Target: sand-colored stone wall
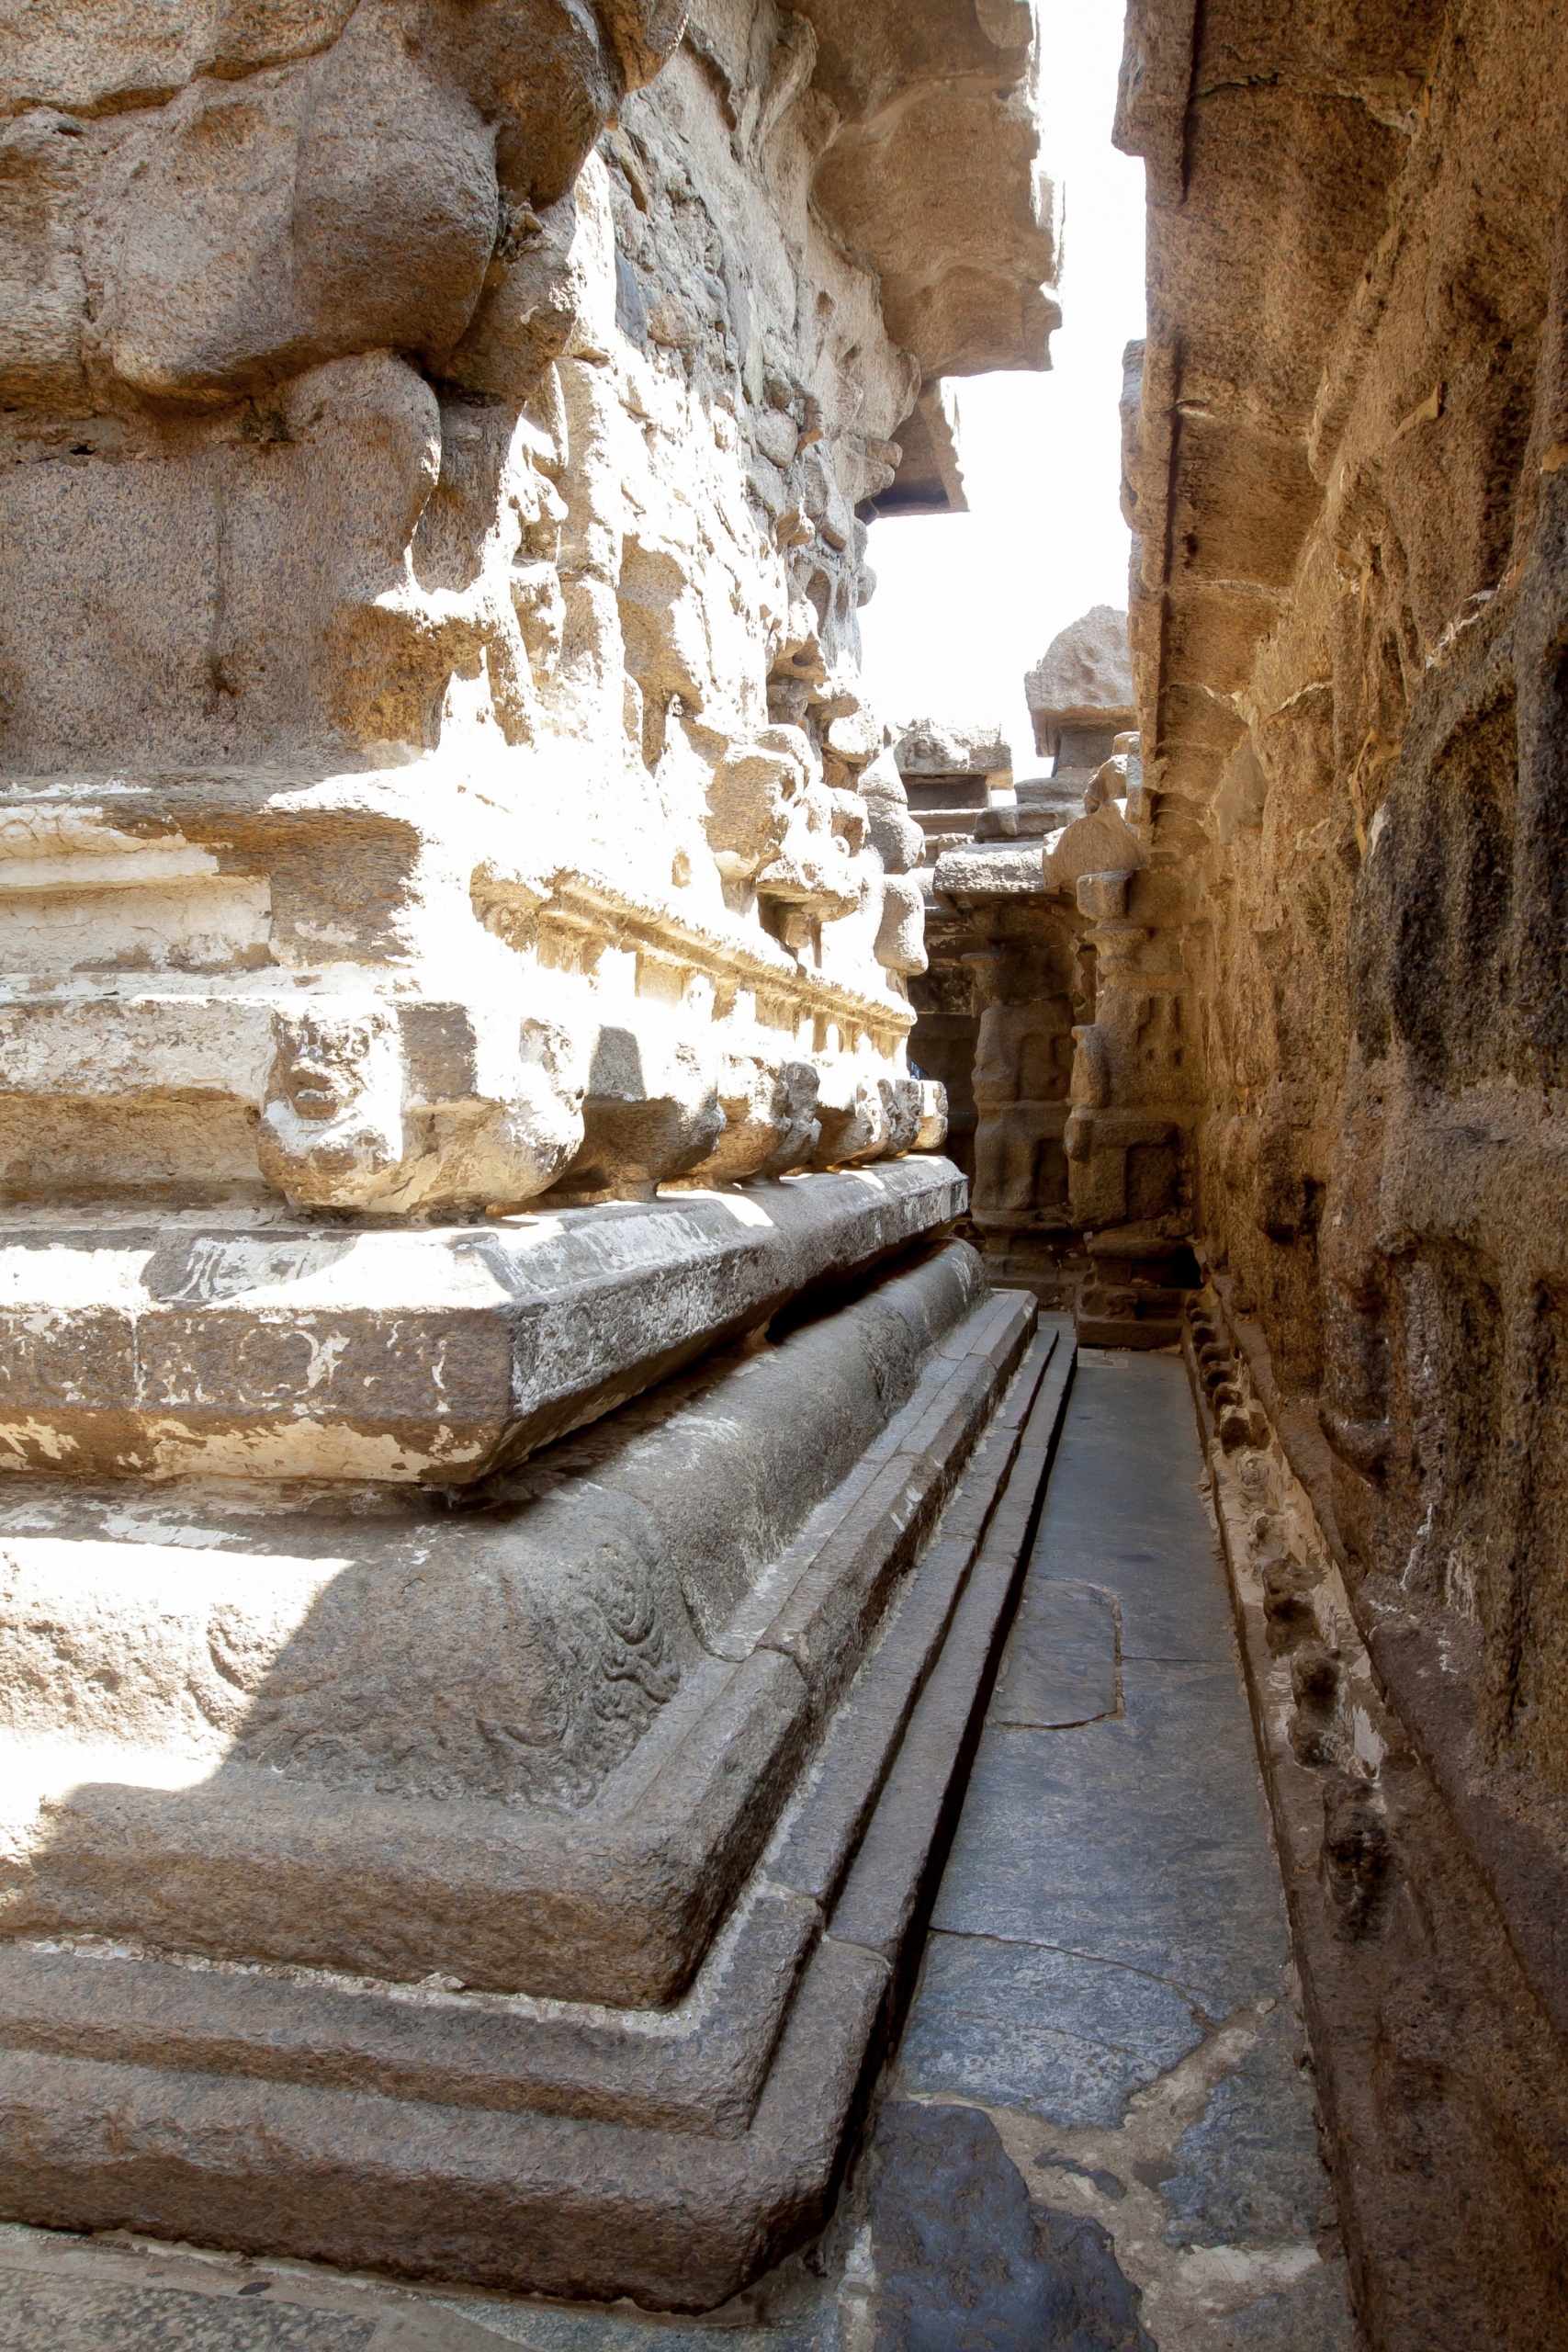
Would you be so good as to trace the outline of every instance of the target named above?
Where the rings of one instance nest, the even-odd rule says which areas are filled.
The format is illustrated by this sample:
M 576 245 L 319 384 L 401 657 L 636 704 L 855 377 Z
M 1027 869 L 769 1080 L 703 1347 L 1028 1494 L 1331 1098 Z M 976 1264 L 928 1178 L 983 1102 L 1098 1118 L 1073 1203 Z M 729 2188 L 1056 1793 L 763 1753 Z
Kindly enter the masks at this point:
M 1203 910 L 1189 944 L 1204 1003 L 1207 1115 L 1198 1140 L 1204 1232 L 1264 1327 L 1286 1392 L 1317 1398 L 1347 1551 L 1466 1630 L 1490 1754 L 1568 1790 L 1568 1718 L 1562 1715 L 1557 1329 L 1564 1270 L 1556 1089 L 1562 1084 L 1559 789 L 1564 406 L 1561 22 L 1554 12 L 1475 9 L 1446 28 L 1419 11 L 1377 11 L 1341 61 L 1307 60 L 1247 7 L 1229 10 L 1190 62 L 1184 193 L 1154 179 L 1151 333 L 1129 463 L 1129 501 L 1141 534 L 1134 625 L 1145 712 L 1145 768 L 1157 792 L 1154 862 L 1194 874 Z M 1242 266 L 1248 250 L 1272 255 L 1259 336 L 1247 346 L 1259 288 Z M 1221 70 L 1231 50 L 1278 63 L 1269 89 Z M 1128 97 L 1127 136 L 1160 146 Z M 1174 11 L 1153 10 L 1148 39 L 1170 39 Z
M 21 1197 L 180 1192 L 385 1214 L 643 1193 L 662 1179 L 875 1159 L 936 1135 L 937 1108 L 907 1076 L 907 973 L 920 968 L 919 901 L 900 835 L 857 789 L 884 744 L 859 687 L 856 608 L 870 592 L 862 508 L 897 481 L 899 426 L 944 372 L 1043 362 L 1052 320 L 1050 206 L 1036 186 L 1028 8 L 783 12 L 767 0 L 567 7 L 400 0 L 73 11 L 36 1 L 0 39 L 0 922 L 2 1181 Z

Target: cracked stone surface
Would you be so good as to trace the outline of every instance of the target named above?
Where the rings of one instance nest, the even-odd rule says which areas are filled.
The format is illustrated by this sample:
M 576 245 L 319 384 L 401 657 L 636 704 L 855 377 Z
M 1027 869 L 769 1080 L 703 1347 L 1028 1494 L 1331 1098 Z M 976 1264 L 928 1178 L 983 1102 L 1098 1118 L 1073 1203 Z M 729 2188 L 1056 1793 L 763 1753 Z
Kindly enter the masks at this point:
M 877 2275 L 875 2343 L 879 2352 L 948 2352 L 955 2345 L 998 2352 L 1027 2352 L 1044 2344 L 1070 2352 L 1152 2352 L 1151 2340 L 1137 2323 L 1137 2295 L 1116 2264 L 1105 2229 L 1092 2219 L 1043 2209 L 1032 2196 L 990 2120 L 975 2108 L 924 2105 L 893 2098 L 883 2110 L 871 2156 L 871 2233 Z
M 1139 2085 L 1179 2062 L 1203 2039 L 1190 2002 L 1178 1988 L 1143 1972 L 1025 1942 L 937 1932 L 931 1939 L 920 1997 L 906 2034 L 901 2058 L 906 2077 L 926 2093 L 977 2098 L 1015 2107 L 1071 2128 L 1117 2125 Z

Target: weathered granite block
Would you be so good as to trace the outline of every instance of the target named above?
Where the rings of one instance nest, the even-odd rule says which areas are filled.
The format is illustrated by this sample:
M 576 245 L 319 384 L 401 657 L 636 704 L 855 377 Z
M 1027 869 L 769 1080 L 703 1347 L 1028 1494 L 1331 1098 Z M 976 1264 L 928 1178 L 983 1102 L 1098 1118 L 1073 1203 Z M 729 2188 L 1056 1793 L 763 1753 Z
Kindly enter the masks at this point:
M 739 1190 L 684 1190 L 653 1202 L 528 1214 L 468 1227 L 325 1227 L 297 1216 L 226 1227 L 143 1224 L 0 1226 L 0 1466 L 92 1476 L 215 1475 L 468 1484 L 668 1375 L 691 1358 L 763 1323 L 797 1294 L 858 1272 L 948 1224 L 962 1209 L 963 1187 L 948 1162 L 923 1154 L 853 1174 L 811 1174 Z

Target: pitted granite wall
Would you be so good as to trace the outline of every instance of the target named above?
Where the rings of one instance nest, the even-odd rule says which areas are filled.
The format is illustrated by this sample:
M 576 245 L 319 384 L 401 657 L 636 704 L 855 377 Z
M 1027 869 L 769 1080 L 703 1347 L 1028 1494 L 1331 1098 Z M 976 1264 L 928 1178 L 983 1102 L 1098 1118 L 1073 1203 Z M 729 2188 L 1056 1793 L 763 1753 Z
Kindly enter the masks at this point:
M 1197 1227 L 1213 1277 L 1194 1358 L 1241 1484 L 1236 1556 L 1261 1582 L 1275 1656 L 1292 1660 L 1287 1721 L 1320 1786 L 1317 1826 L 1298 1830 L 1297 1926 L 1324 2049 L 1337 2052 L 1340 2165 L 1365 2323 L 1375 2344 L 1532 2343 L 1562 2324 L 1564 1965 L 1568 1739 L 1562 1697 L 1565 1441 L 1561 1312 L 1568 1265 L 1562 1101 L 1564 721 L 1568 719 L 1568 232 L 1563 13 L 1553 6 L 1371 6 L 1349 14 L 1133 0 L 1117 137 L 1149 167 L 1149 329 L 1124 408 L 1133 631 L 1150 831 L 1150 878 L 1169 893 L 1202 1082 L 1189 1152 Z M 1313 1730 L 1353 1665 L 1363 1644 L 1394 1727 L 1390 1750 L 1331 1761 Z M 1309 1556 L 1345 1577 L 1345 1638 L 1291 1580 Z M 1299 1485 L 1289 1546 L 1258 1483 L 1276 1438 Z

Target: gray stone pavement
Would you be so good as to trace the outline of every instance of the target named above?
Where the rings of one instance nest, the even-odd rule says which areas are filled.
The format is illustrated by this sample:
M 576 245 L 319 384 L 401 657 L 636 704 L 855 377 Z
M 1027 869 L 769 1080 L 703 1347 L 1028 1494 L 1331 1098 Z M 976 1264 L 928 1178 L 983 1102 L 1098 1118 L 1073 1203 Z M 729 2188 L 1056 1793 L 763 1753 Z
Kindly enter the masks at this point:
M 0 2227 L 0 2352 L 479 2352 L 500 2342 L 548 2352 L 1353 2352 L 1357 2345 L 1314 2123 L 1280 1887 L 1185 1376 L 1175 1357 L 1083 1351 L 1032 1562 L 992 1700 L 903 2041 L 885 2084 L 869 2145 L 823 2246 L 703 2322 L 419 2287 L 138 2242 Z
M 1163 2352 L 1348 2352 L 1355 2344 L 1328 2182 L 1320 2162 L 1282 1897 L 1185 1374 L 1175 1356 L 1084 1351 L 1032 1563 L 934 1913 L 923 1973 L 882 2111 L 881 2132 L 902 2106 L 983 2113 L 1048 2233 L 1077 2220 L 1120 2277 L 1141 2291 L 1136 2324 L 1032 2338 L 1066 2345 L 1156 2343 Z M 998 2349 L 1032 2339 L 1004 2331 L 980 2340 Z

